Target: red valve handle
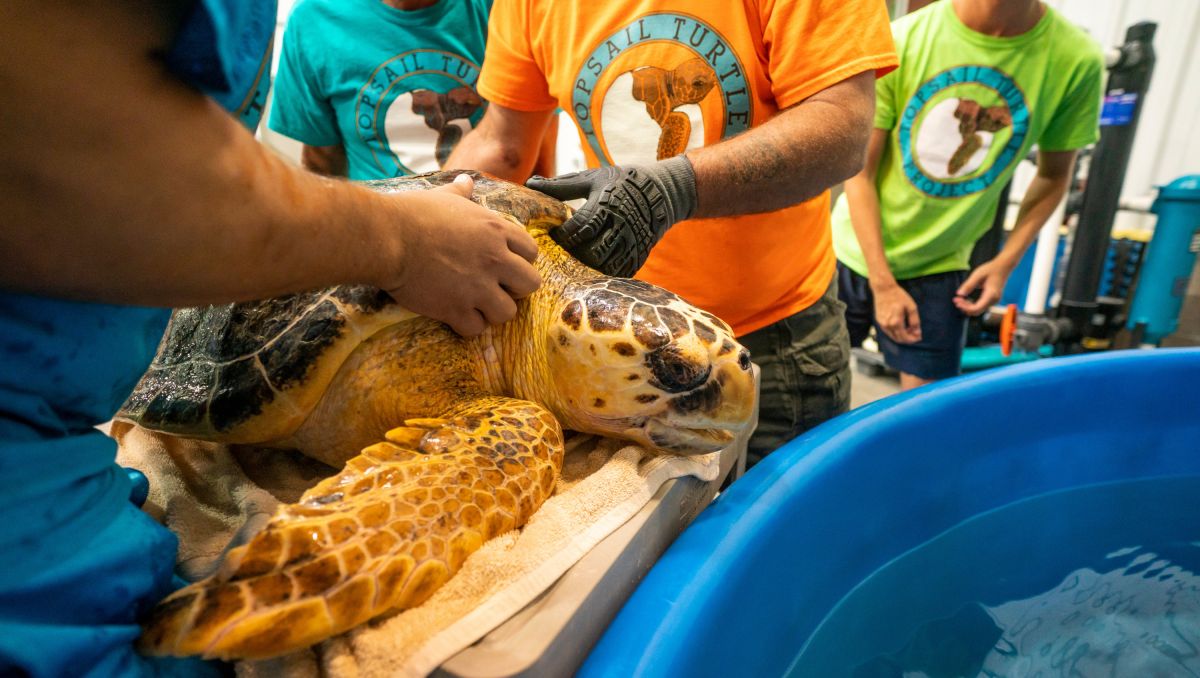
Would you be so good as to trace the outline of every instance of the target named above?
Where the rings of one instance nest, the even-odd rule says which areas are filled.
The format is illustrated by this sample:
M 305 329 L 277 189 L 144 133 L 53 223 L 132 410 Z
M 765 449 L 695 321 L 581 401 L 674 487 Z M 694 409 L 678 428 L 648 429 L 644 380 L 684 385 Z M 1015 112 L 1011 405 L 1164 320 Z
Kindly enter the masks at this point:
M 1002 355 L 1006 357 L 1010 356 L 1012 352 L 1013 341 L 1017 326 L 1017 308 L 1015 304 L 1009 304 L 1006 309 L 1000 325 L 999 336 Z

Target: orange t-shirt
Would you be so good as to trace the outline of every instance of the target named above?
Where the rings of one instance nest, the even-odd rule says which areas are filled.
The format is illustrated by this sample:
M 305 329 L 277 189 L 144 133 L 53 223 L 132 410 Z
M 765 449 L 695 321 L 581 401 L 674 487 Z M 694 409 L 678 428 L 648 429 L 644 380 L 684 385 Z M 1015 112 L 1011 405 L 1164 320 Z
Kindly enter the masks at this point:
M 562 106 L 577 123 L 589 165 L 646 164 L 722 140 L 769 120 L 776 112 L 863 71 L 888 72 L 897 62 L 885 6 L 881 0 L 522 0 L 496 0 L 491 14 L 485 60 L 477 89 L 486 100 L 517 110 L 540 111 Z M 666 288 L 729 322 L 740 336 L 805 309 L 823 295 L 835 271 L 829 220 L 829 196 L 827 192 L 811 200 L 776 212 L 725 218 L 688 220 L 674 226 L 657 245 L 637 277 Z

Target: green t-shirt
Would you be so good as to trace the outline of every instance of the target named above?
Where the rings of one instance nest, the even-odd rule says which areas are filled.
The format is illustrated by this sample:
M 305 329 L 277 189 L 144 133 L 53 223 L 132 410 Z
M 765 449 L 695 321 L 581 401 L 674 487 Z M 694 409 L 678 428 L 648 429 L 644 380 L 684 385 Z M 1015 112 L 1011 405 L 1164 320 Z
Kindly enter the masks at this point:
M 363 180 L 385 178 L 437 170 L 461 137 L 481 119 L 485 103 L 474 90 L 485 51 L 488 15 L 493 0 L 441 0 L 426 8 L 402 12 L 377 0 L 301 0 L 290 14 L 284 37 L 269 123 L 272 130 L 312 146 L 342 145 L 347 153 L 349 178 Z
M 1017 37 L 997 38 L 972 31 L 957 17 L 949 0 L 943 0 L 895 21 L 893 31 L 900 60 L 900 67 L 877 81 L 876 128 L 890 131 L 880 162 L 877 180 L 884 248 L 894 276 L 904 279 L 967 268 L 973 244 L 987 231 L 995 213 L 1000 191 L 1035 143 L 1041 151 L 1072 151 L 1097 141 L 1104 61 L 1098 45 L 1049 6 L 1036 27 Z M 834 209 L 832 223 L 837 259 L 863 276 L 868 271 L 851 222 L 844 194 Z

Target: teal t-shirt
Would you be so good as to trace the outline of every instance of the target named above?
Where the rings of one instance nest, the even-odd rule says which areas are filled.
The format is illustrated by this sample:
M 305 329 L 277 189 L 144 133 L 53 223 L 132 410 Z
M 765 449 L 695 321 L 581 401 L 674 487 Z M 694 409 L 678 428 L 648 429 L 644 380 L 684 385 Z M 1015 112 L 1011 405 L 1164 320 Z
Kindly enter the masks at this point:
M 877 81 L 875 128 L 890 131 L 877 174 L 883 244 L 892 272 L 899 280 L 968 268 L 971 249 L 992 222 L 1000 193 L 1017 166 L 1035 144 L 1043 151 L 1075 150 L 1097 141 L 1104 58 L 1093 40 L 1050 7 L 1033 29 L 1019 36 L 1003 38 L 987 36 L 969 29 L 956 15 L 951 2 L 943 0 L 899 19 L 892 26 L 900 61 L 899 68 Z M 848 204 L 843 194 L 831 218 L 837 258 L 860 275 L 867 275 L 866 264 L 851 224 Z
M 442 0 L 421 10 L 401 11 L 376 0 L 301 0 L 292 11 L 285 31 L 268 126 L 275 131 L 311 146 L 342 145 L 347 153 L 349 178 L 361 180 L 385 178 L 437 170 L 456 144 L 482 116 L 484 103 L 474 89 L 484 54 L 491 0 Z

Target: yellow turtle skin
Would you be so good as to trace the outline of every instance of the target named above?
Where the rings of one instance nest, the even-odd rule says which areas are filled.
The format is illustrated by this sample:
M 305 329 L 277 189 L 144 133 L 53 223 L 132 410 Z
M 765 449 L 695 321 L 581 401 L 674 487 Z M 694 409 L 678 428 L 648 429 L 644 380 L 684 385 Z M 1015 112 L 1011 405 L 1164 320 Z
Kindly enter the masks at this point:
M 488 539 L 523 525 L 553 492 L 563 460 L 563 428 L 623 438 L 663 452 L 705 453 L 726 446 L 752 418 L 755 393 L 748 352 L 736 342 L 728 325 L 666 291 L 637 280 L 609 278 L 580 264 L 554 243 L 547 233 L 569 216 L 569 207 L 529 189 L 477 175 L 475 200 L 526 227 L 538 242 L 542 288 L 519 303 L 516 319 L 466 340 L 440 323 L 405 311 L 376 289 L 350 286 L 252 303 L 176 311 L 154 362 L 117 418 L 174 435 L 272 448 L 294 449 L 342 470 L 311 488 L 294 504 L 281 506 L 260 533 L 229 551 L 216 574 L 176 591 L 158 604 L 144 624 L 138 648 L 145 653 L 241 659 L 271 658 L 321 641 L 385 613 L 411 608 L 427 600 Z M 422 190 L 450 182 L 455 172 L 368 183 L 379 191 Z

